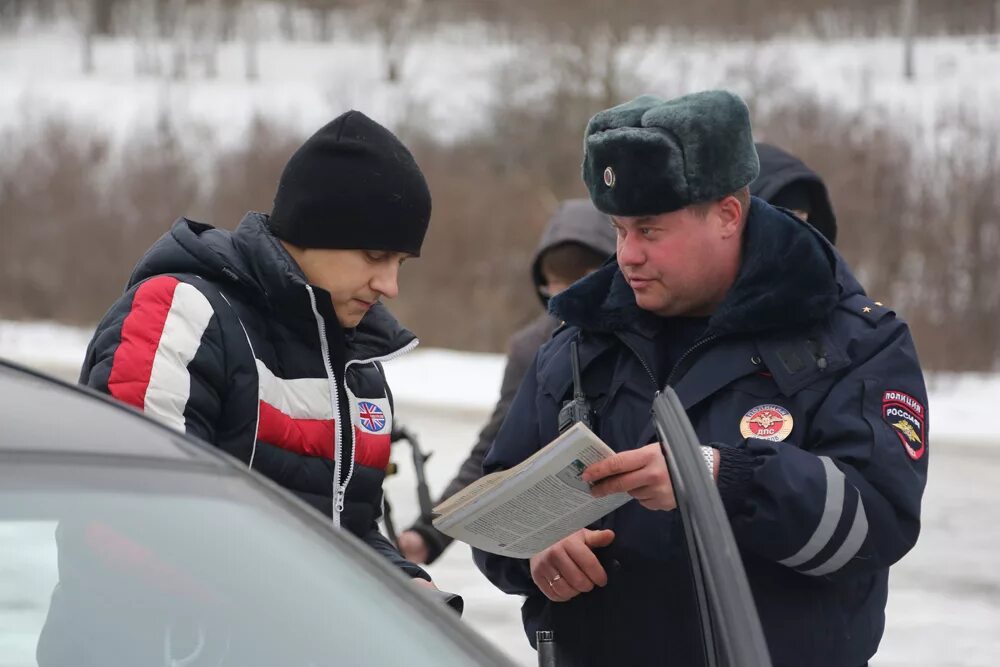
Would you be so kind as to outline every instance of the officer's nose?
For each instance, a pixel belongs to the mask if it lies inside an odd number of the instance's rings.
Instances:
[[[638,266],[644,263],[645,257],[633,234],[626,234],[623,236],[619,236],[617,247],[617,255],[619,266]]]

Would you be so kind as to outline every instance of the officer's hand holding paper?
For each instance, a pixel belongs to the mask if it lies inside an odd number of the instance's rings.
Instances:
[[[514,558],[528,558],[613,511],[632,499],[627,493],[616,493],[596,499],[591,493],[591,485],[580,477],[588,466],[615,455],[614,451],[583,424],[577,423],[532,456],[513,468],[487,475],[435,508],[434,526],[443,533],[485,551]]]

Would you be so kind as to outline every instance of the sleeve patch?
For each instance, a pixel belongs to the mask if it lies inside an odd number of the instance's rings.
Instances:
[[[882,418],[895,432],[909,457],[914,460],[922,458],[925,452],[925,437],[926,407],[910,395],[896,390],[889,390],[884,392],[882,399]]]

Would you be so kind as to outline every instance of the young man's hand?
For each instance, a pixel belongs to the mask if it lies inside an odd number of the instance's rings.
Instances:
[[[531,575],[534,582],[546,597],[555,602],[564,602],[572,599],[581,593],[590,592],[595,586],[604,587],[608,581],[606,572],[594,553],[594,549],[608,546],[614,540],[614,532],[610,530],[598,530],[581,529],[534,556],[530,560]]]
[[[412,530],[406,530],[399,535],[398,542],[398,546],[401,553],[408,561],[417,564],[427,564],[429,557],[429,549],[423,537],[419,532]]]
[[[639,501],[642,506],[652,510],[673,510],[677,504],[667,466],[659,443],[653,443],[637,449],[616,454],[590,466],[582,473],[582,479],[594,484],[591,490],[593,496],[602,497],[616,493],[627,493]]]

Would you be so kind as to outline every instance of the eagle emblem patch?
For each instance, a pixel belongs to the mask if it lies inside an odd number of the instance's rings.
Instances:
[[[909,457],[914,460],[919,460],[925,453],[925,435],[926,409],[924,405],[908,394],[898,391],[890,390],[883,393],[882,402],[882,418],[895,432]]]
[[[764,404],[755,407],[748,411],[741,419],[740,428],[741,434],[746,438],[753,438],[772,441],[784,441],[791,432],[794,424],[793,416],[784,407],[773,404]]]

